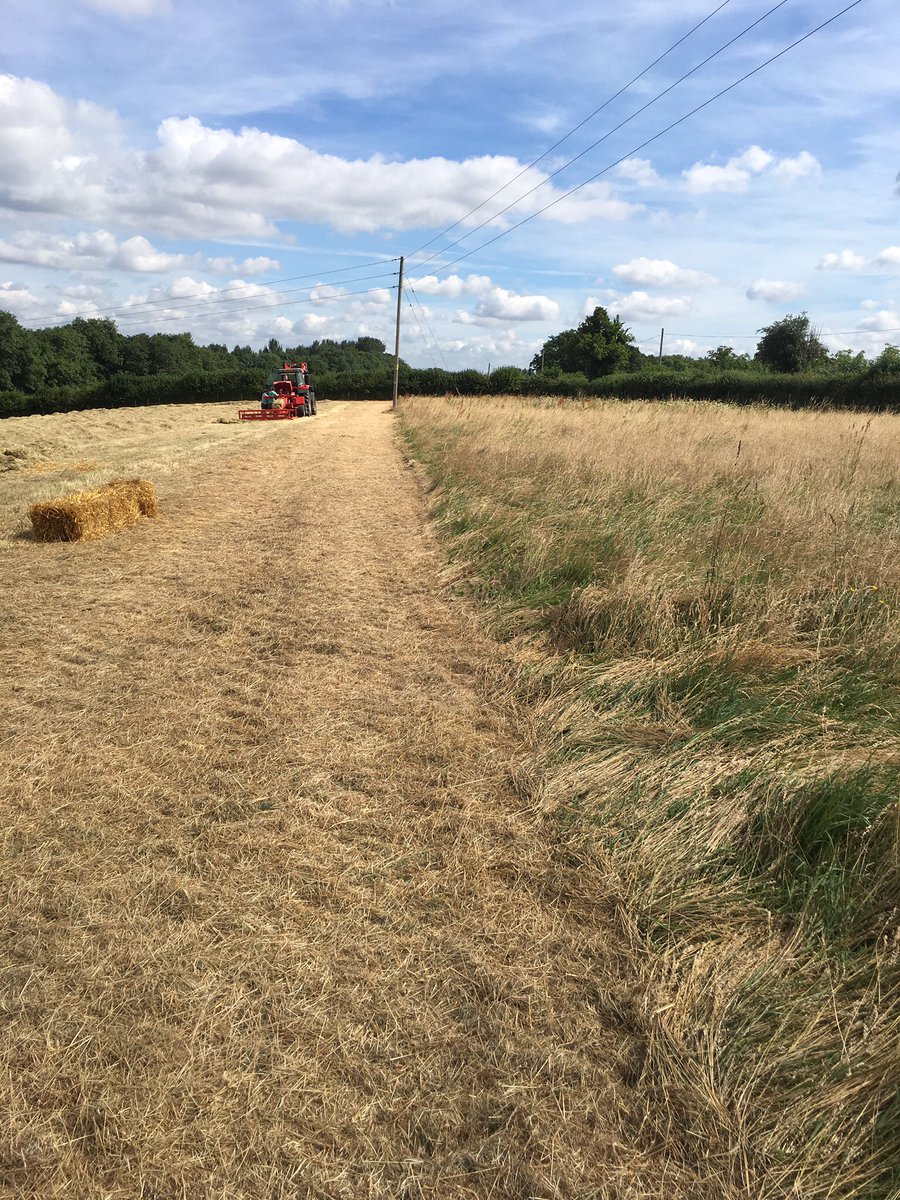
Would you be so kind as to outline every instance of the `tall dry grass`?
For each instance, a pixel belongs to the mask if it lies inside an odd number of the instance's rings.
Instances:
[[[561,854],[603,868],[617,903],[620,925],[646,986],[644,1056],[634,1080],[656,1097],[645,1118],[662,1136],[688,1138],[696,1155],[731,1159],[748,1189],[776,1197],[897,1196],[900,1185],[900,930],[900,812],[900,419],[690,404],[524,402],[513,397],[448,402],[419,398],[405,401],[401,418],[409,446],[433,479],[435,510],[455,555],[504,632],[520,639],[522,663],[513,683],[531,718],[533,755],[519,775],[520,795],[554,823]],[[712,1127],[729,1130],[726,1148],[708,1142]]]

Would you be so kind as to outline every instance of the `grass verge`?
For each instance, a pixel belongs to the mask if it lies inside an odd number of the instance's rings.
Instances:
[[[402,429],[411,453],[430,474],[436,518],[469,583],[493,614],[496,627],[523,649],[513,685],[532,725],[532,753],[517,779],[521,796],[553,822],[561,854],[601,865],[617,900],[620,926],[645,985],[644,1053],[634,1079],[651,1099],[645,1121],[669,1144],[679,1140],[749,1195],[886,1199],[900,1192],[900,931],[900,810],[900,461],[897,417],[726,408],[721,405],[535,401],[503,397],[450,402],[422,397],[403,402]]]

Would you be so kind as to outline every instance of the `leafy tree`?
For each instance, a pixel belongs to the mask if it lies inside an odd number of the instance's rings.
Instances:
[[[811,326],[809,316],[805,312],[796,316],[790,315],[758,331],[762,336],[755,353],[755,359],[767,368],[780,373],[797,373],[825,363],[828,357],[827,350]]]
[[[520,391],[523,383],[528,377],[526,371],[516,366],[499,366],[493,370],[490,376],[490,383],[491,391],[498,394],[507,393],[515,393]]]
[[[567,373],[582,373],[591,379],[629,368],[636,359],[637,352],[633,336],[618,317],[611,318],[605,309],[599,306],[575,329],[563,331],[548,340],[531,361],[531,370],[549,369]]]
[[[353,341],[337,341],[330,339],[315,341],[309,345],[292,347],[287,350],[288,356],[297,361],[307,361],[314,375],[318,376],[326,372],[381,372],[393,362],[393,356],[387,354],[384,343],[378,339],[370,337],[361,337]]]
[[[749,354],[738,354],[731,346],[721,345],[706,354],[704,360],[720,370],[745,370],[753,366]]]
[[[250,368],[258,365],[257,356],[256,352],[248,345],[241,347],[236,345],[231,352],[232,357],[242,366]]]
[[[199,349],[195,344],[190,333],[167,334],[157,333],[149,337],[149,374],[168,374],[175,375],[186,374],[200,365]]]
[[[854,353],[849,350],[839,351],[832,355],[829,361],[829,367],[836,375],[849,376],[861,374],[866,371],[870,364],[863,352]]]
[[[895,377],[900,376],[900,348],[889,343],[871,365],[870,371],[873,376],[882,377]]]
[[[696,374],[698,370],[698,360],[687,355],[677,354],[664,355],[661,361],[657,358],[645,359],[648,367],[661,366],[664,370],[682,373],[690,372]]]
[[[144,332],[123,338],[121,350],[121,368],[124,373],[137,376],[147,376],[150,372],[150,336]]]
[[[93,318],[89,319],[75,318],[70,325],[82,336],[100,377],[107,379],[120,370],[122,363],[122,343],[124,339],[119,333],[113,320]]]
[[[87,340],[81,331],[73,324],[37,330],[32,334],[38,345],[44,373],[44,385],[48,387],[81,386],[97,382],[99,377]]]
[[[35,391],[43,384],[44,370],[37,341],[33,333],[21,326],[13,314],[0,310],[0,391],[13,390]]]

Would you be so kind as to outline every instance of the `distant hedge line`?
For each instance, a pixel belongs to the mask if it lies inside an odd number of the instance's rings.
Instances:
[[[437,369],[415,369],[402,364],[400,375],[401,394],[450,395],[509,394],[579,398],[603,397],[656,400],[679,398],[748,404],[763,403],[792,408],[838,407],[863,411],[900,411],[900,379],[896,375],[834,376],[649,371],[615,374],[590,382],[581,377],[528,375],[513,368],[502,368],[489,375],[473,370],[454,372]],[[268,380],[264,371],[246,368],[217,372],[198,372],[184,376],[160,375],[149,377],[114,375],[109,381],[79,388],[69,387],[44,390],[33,395],[17,392],[0,392],[0,417],[70,411],[78,409],[174,403],[256,400]],[[391,396],[392,378],[391,370],[368,373],[327,371],[318,376],[312,363],[316,392],[321,399],[382,400]]]
[[[401,394],[439,395],[447,393],[464,395],[509,394],[579,398],[606,397],[629,399],[666,400],[676,398],[729,402],[738,404],[765,403],[789,408],[840,407],[865,411],[900,410],[900,377],[791,375],[752,373],[700,373],[653,371],[613,374],[592,382],[579,377],[528,375],[503,367],[490,376],[473,370],[459,372],[401,367],[400,384]],[[390,395],[391,375],[362,378],[349,373],[331,373],[316,380],[317,391],[322,398],[379,399]]]
[[[81,387],[64,387],[42,390],[34,394],[12,391],[0,392],[0,417],[53,413],[93,408],[107,408],[172,403],[190,403],[257,399],[268,377],[265,371],[244,368],[217,372],[198,372],[180,376],[160,374],[148,376],[115,375],[108,381]]]

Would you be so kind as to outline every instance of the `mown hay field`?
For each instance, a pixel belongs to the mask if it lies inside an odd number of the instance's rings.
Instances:
[[[254,443],[268,431],[237,420],[238,403],[183,404],[93,410],[7,418],[0,422],[0,536],[29,530],[28,511],[32,504],[50,502],[71,493],[92,490],[119,476],[138,474],[154,482],[202,459],[208,452],[235,442]]]
[[[900,885],[900,418],[690,403],[526,401],[500,397],[459,401],[418,398],[403,401],[402,423],[409,450],[430,476],[433,507],[462,578],[489,608],[498,631],[517,642],[523,662],[509,685],[530,714],[532,754],[517,778],[522,801],[554,822],[561,855],[602,870],[615,895],[621,937],[640,965],[661,1022],[635,1078],[659,1097],[650,1114],[665,1138],[666,1112],[693,1113],[696,1146],[711,1115],[728,1126],[733,1147],[767,1195],[896,1197],[900,1158]]]
[[[603,875],[560,845],[553,825],[512,786],[523,752],[517,710],[494,691],[509,648],[486,636],[477,606],[448,593],[445,560],[385,405],[332,404],[317,419],[248,427],[174,423],[162,410],[142,410],[139,428],[86,413],[58,424],[58,446],[42,448],[43,462],[93,458],[115,473],[150,477],[159,487],[160,515],[95,541],[35,542],[26,531],[33,476],[17,470],[3,476],[11,536],[0,542],[0,624],[0,872],[0,1196],[36,1200],[747,1200],[746,1168],[718,1117],[661,1097],[641,1066],[658,1030],[655,1008],[613,923]]]

